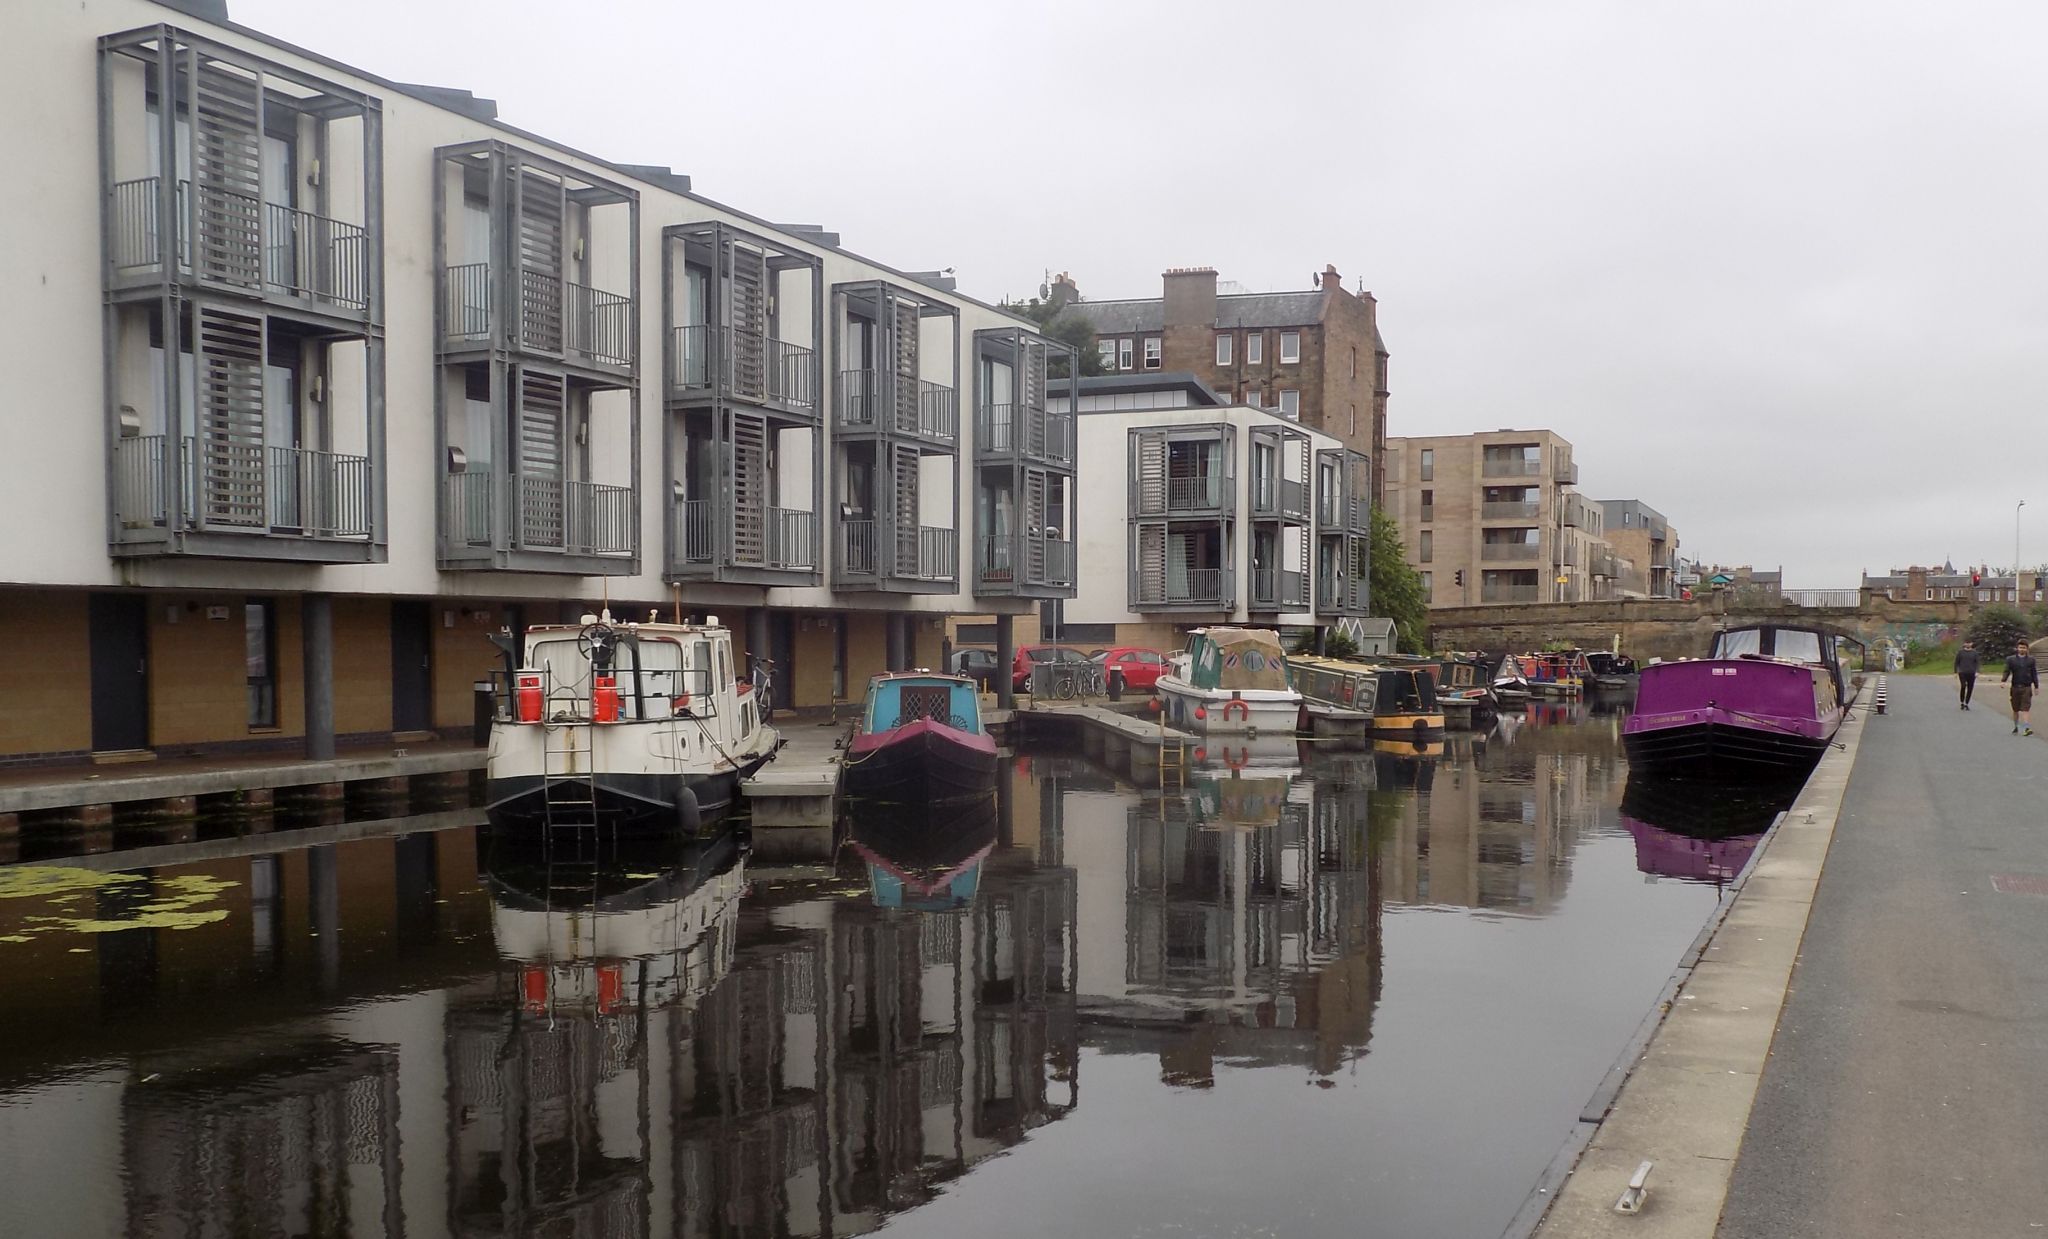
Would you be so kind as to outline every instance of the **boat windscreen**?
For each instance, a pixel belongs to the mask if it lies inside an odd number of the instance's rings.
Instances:
[[[1818,632],[1793,629],[1777,629],[1774,634],[1775,640],[1773,654],[1778,658],[1813,664],[1823,663],[1821,638]]]
[[[1728,629],[1716,635],[1711,654],[1712,657],[1726,659],[1740,657],[1747,654],[1762,654],[1762,630],[1757,628]]]

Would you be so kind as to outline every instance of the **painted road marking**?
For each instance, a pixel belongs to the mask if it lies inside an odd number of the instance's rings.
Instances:
[[[2030,874],[1993,874],[1991,880],[1993,889],[1999,893],[2044,896],[2048,896],[2048,875]]]

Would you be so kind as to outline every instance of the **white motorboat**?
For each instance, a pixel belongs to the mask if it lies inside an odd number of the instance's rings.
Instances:
[[[1186,649],[1174,656],[1170,671],[1159,678],[1155,688],[1169,725],[1198,735],[1291,734],[1296,726],[1303,698],[1288,684],[1285,656],[1276,633],[1267,629],[1216,627],[1191,631]]]

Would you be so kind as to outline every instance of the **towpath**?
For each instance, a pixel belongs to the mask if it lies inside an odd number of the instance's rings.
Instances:
[[[1976,709],[1958,711],[1951,679],[1892,675],[1890,714],[1868,719],[1770,1054],[1756,1093],[1719,1228],[1722,1239],[2048,1235],[2048,742],[2014,735],[1995,676],[1980,682]]]

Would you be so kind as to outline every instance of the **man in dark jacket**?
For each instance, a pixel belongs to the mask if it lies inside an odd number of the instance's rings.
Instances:
[[[1959,680],[1960,694],[1960,708],[1965,711],[1969,710],[1974,688],[1974,682],[1980,669],[1980,657],[1972,641],[1966,640],[1954,658],[1954,670]]]
[[[2032,699],[2039,686],[2038,666],[2026,642],[2021,642],[2006,662],[2001,682],[2010,684],[2010,698],[2015,720],[2014,732],[2031,736],[2030,711]]]

